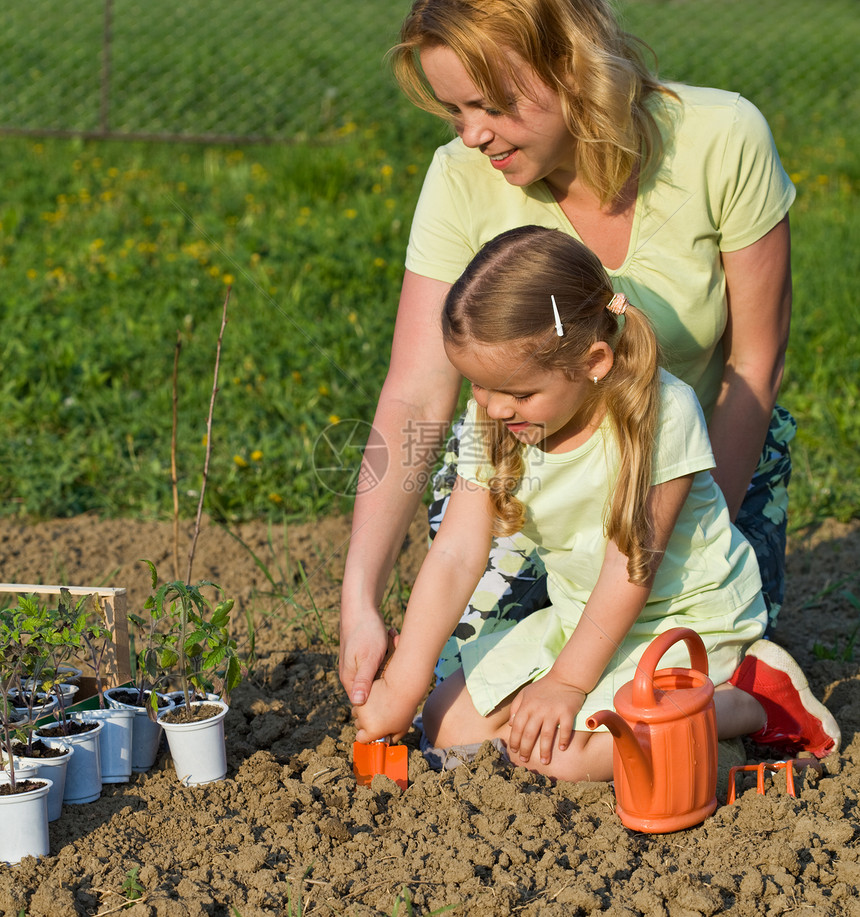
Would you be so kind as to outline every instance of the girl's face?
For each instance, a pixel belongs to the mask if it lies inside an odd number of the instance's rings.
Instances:
[[[512,86],[510,94],[515,110],[514,115],[505,115],[491,107],[474,84],[456,54],[445,45],[423,50],[420,55],[422,69],[438,101],[450,112],[453,125],[466,146],[478,149],[487,156],[493,168],[501,172],[511,185],[526,186],[542,179],[560,187],[567,187],[575,176],[574,140],[563,118],[559,97],[539,79],[532,69],[522,61],[521,66],[526,76],[524,83],[528,90],[527,96]]]
[[[516,438],[526,444],[539,447],[548,452],[563,453],[576,448],[587,440],[599,420],[594,378],[602,379],[612,366],[612,355],[608,345],[602,342],[593,345],[587,372],[573,374],[572,378],[560,370],[549,370],[538,367],[530,357],[528,342],[523,345],[493,345],[470,342],[466,346],[456,347],[446,342],[445,347],[450,362],[472,385],[473,397],[492,419],[501,421]]]

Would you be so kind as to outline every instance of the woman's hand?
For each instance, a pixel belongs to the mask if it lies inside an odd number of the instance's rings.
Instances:
[[[343,616],[341,622],[339,668],[339,676],[352,705],[362,705],[369,695],[373,681],[385,655],[388,641],[386,627],[379,613],[374,609],[365,615],[355,626],[349,627]]]
[[[546,675],[522,689],[512,703],[508,747],[511,758],[518,754],[521,763],[525,764],[530,760],[536,745],[539,746],[540,763],[547,764],[551,762],[553,749],[557,741],[559,751],[564,751],[572,740],[574,719],[581,708],[586,695],[584,690],[561,679],[552,668]]]

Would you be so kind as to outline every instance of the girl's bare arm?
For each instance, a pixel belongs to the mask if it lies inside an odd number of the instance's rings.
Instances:
[[[368,741],[387,735],[398,738],[408,730],[418,706],[431,683],[435,664],[445,643],[453,631],[486,567],[492,536],[492,510],[487,490],[458,478],[441,527],[420,570],[408,603],[403,625],[396,649],[381,678],[373,683],[367,702],[354,710],[359,729],[358,741]]]

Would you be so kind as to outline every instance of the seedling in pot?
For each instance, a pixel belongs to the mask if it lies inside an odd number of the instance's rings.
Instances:
[[[17,608],[0,609],[0,718],[3,746],[10,776],[11,792],[17,792],[14,765],[17,738],[19,744],[31,747],[32,739],[31,723],[37,694],[36,683],[46,665],[46,639],[50,632],[47,622],[49,618],[45,610],[29,597],[23,597]],[[27,708],[17,710],[12,702],[13,695],[27,700]],[[24,691],[24,684],[29,684],[31,689]]]
[[[200,581],[192,586],[177,580],[159,585],[156,566],[150,561],[144,561],[150,568],[153,592],[145,605],[161,624],[154,653],[144,657],[144,664],[149,672],[156,673],[160,670],[167,677],[175,676],[185,702],[178,712],[186,720],[193,719],[192,703],[198,694],[217,693],[227,703],[232,690],[241,682],[242,671],[236,643],[229,635],[230,614],[234,603],[232,599],[222,600],[213,606],[201,590],[208,587],[218,590],[218,586],[208,581]],[[150,695],[150,715],[157,711],[155,695]]]
[[[45,646],[45,638],[48,631],[49,612],[32,597],[25,596],[20,598],[17,608],[9,610],[10,620],[14,620],[17,636],[21,643],[20,665],[16,686],[11,689],[7,699],[11,701],[15,712],[29,724],[39,717],[46,708],[53,706],[43,683],[46,672],[50,671],[48,665],[49,661]]]
[[[10,695],[16,690],[20,689],[21,682],[20,678],[26,651],[24,633],[21,628],[21,613],[16,609],[2,609],[0,613],[0,722],[3,732],[3,744],[9,766],[11,792],[16,792],[17,786],[12,749],[13,736],[19,726],[19,716],[15,711]]]
[[[45,645],[52,677],[45,681],[57,698],[58,704],[53,713],[58,722],[57,727],[43,727],[38,731],[45,735],[60,735],[69,736],[97,728],[97,724],[74,722],[69,720],[66,709],[67,696],[62,689],[62,667],[70,659],[79,657],[90,651],[92,657],[92,666],[99,666],[110,636],[99,622],[92,621],[89,608],[94,601],[98,609],[97,601],[93,595],[84,595],[76,601],[68,589],[61,589],[59,604],[57,609],[46,613],[41,637]],[[100,700],[103,706],[103,692],[100,674],[96,672],[96,682]]]
[[[110,631],[102,624],[103,614],[97,595],[86,597],[79,602],[77,608],[79,612],[74,620],[73,632],[88,655],[88,665],[92,669],[95,680],[100,709],[105,709],[104,686],[102,679],[102,664],[111,639]],[[86,611],[87,599],[95,611],[95,617]],[[71,603],[71,595],[63,590],[60,596]]]

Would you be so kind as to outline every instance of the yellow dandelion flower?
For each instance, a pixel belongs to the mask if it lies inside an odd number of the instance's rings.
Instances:
[[[38,276],[38,272],[33,268],[27,270],[26,275],[30,280],[35,280]]]
[[[242,456],[237,454],[233,456],[234,463],[240,468],[247,468],[248,464],[247,460]]]
[[[411,175],[415,175],[418,171],[418,166],[414,164],[409,164],[406,168],[407,174]]]
[[[390,177],[394,171],[393,167],[389,164],[384,164],[380,170],[381,174],[385,177]]]
[[[280,504],[284,501],[281,495],[273,492],[268,495],[268,499],[273,503]]]
[[[252,451],[250,455],[251,461],[256,462],[261,462],[263,458],[263,452],[258,449],[253,451]]]
[[[327,396],[331,393],[329,387],[325,384],[320,384],[318,387],[318,393],[323,396]]]
[[[299,371],[295,370],[290,374],[294,383],[299,384],[302,382],[302,375]]]
[[[386,260],[380,257],[376,257],[373,262],[375,267],[380,268],[384,268],[387,264]]]
[[[235,281],[235,276],[229,273],[225,273],[222,277],[222,280],[225,285],[232,285]]]
[[[372,187],[372,193],[376,194],[380,194],[381,193],[383,189],[381,184],[377,183],[375,183]]]
[[[357,315],[355,311],[350,311],[347,317],[349,322],[353,324],[357,323]]]
[[[343,212],[346,218],[351,220],[356,218],[358,214],[355,209],[350,208]]]
[[[220,276],[221,272],[220,268],[215,265],[209,266],[208,272],[211,276],[216,278]]]
[[[330,414],[328,418],[330,424],[337,425],[340,421],[340,417],[335,414]]]

